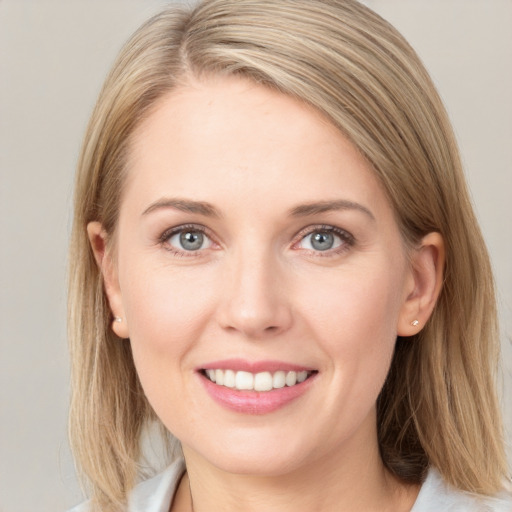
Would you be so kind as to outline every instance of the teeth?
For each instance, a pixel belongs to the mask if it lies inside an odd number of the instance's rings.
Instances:
[[[254,389],[254,377],[252,373],[241,371],[236,372],[235,384],[235,388],[239,390],[250,390]],[[229,370],[225,371],[229,373]]]
[[[287,373],[286,378],[286,385],[291,387],[295,385],[297,381],[297,373],[293,371],[291,371]]]
[[[221,385],[239,390],[269,391],[273,389],[278,389],[287,386],[291,387],[306,380],[312,372],[302,371],[297,372],[293,371],[277,371],[273,374],[269,372],[262,372],[255,374],[249,372],[217,369],[209,369],[204,372],[209,380],[219,385]]]
[[[227,370],[224,372],[224,376],[223,385],[227,387],[234,388],[235,386],[235,372],[231,370]],[[216,372],[219,371],[218,369]]]
[[[254,380],[254,391],[270,391],[273,387],[273,379],[271,373],[267,372],[262,372],[255,375]]]
[[[284,371],[278,371],[274,374],[273,379],[273,387],[276,388],[282,388],[285,386],[286,382],[286,375]]]

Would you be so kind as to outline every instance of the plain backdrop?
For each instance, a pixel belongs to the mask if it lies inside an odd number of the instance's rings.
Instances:
[[[166,3],[160,0],[0,0],[0,512],[62,511],[82,500],[67,443],[68,363],[66,335],[66,263],[74,171],[83,133],[101,83],[122,43],[139,24]],[[475,206],[491,253],[499,290],[504,366],[503,406],[508,430],[512,431],[512,212],[512,0],[366,0],[367,4],[392,22],[416,48],[436,82],[453,121],[464,160]]]

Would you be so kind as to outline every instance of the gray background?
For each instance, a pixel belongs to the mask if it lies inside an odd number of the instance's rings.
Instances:
[[[72,181],[82,135],[101,83],[122,43],[139,24],[166,2],[159,0],[0,0],[0,512],[59,511],[81,501],[67,442],[68,365],[65,332],[65,293],[66,257],[70,219]],[[499,289],[504,353],[504,408],[508,430],[512,432],[512,214],[510,208],[512,189],[512,0],[367,0],[368,4],[397,26],[417,50],[433,76],[448,107],[459,140],[475,204],[492,257]]]

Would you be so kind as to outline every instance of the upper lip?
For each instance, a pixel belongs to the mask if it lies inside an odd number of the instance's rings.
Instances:
[[[214,370],[218,369],[222,370],[245,371],[251,373],[258,373],[267,371],[271,373],[279,371],[313,371],[316,369],[303,365],[273,360],[251,361],[240,359],[227,359],[217,361],[209,362],[197,369],[199,370]]]

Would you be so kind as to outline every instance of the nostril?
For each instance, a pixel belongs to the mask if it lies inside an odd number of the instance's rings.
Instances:
[[[277,336],[280,333],[289,329],[292,323],[292,318],[291,309],[285,301],[279,302],[267,296],[259,295],[249,293],[239,297],[230,297],[226,300],[220,303],[217,315],[217,320],[219,324],[225,331],[232,332],[236,331],[250,338],[258,338],[262,336],[269,337]]]

